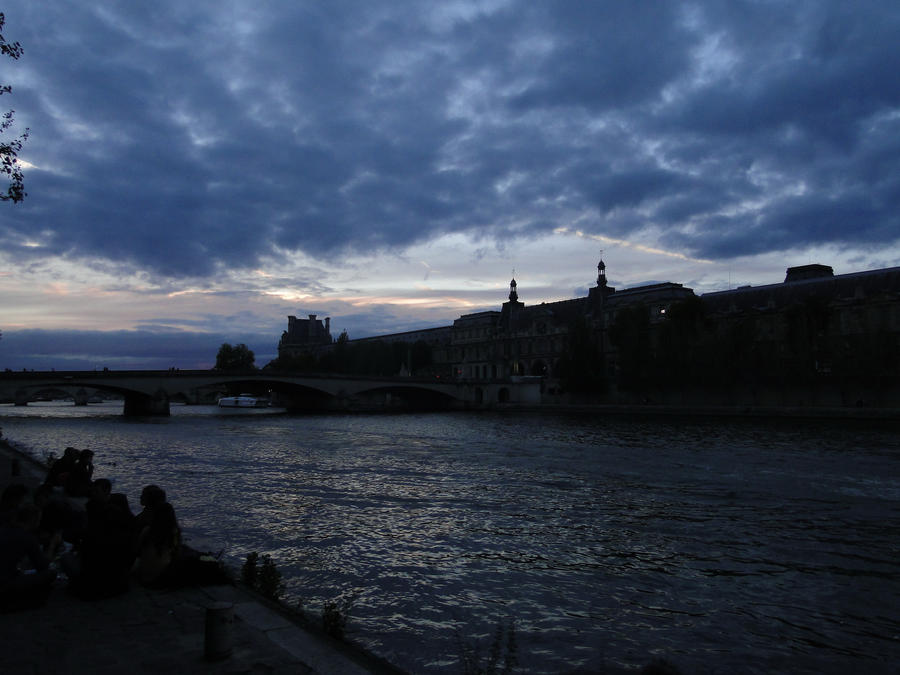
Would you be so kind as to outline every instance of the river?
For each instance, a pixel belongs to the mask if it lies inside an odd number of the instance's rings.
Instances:
[[[0,407],[3,436],[38,458],[71,445],[95,450],[96,476],[108,476],[135,506],[142,485],[153,482],[166,489],[190,542],[224,549],[226,559],[237,568],[250,550],[271,555],[286,582],[285,601],[316,615],[327,602],[337,602],[348,615],[347,638],[413,673],[459,673],[461,653],[478,649],[485,659],[496,629],[513,626],[517,661],[519,673],[599,672],[635,668],[661,656],[688,673],[896,673],[900,657],[900,437],[896,424],[874,422],[533,415],[520,413],[296,416],[264,410],[222,412],[216,407],[173,406],[170,418],[122,418],[120,402],[78,407],[62,402]]]

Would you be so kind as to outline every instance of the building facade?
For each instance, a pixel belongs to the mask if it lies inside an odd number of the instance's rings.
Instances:
[[[750,286],[699,295],[679,283],[665,282],[618,290],[607,284],[605,262],[598,262],[596,283],[585,297],[527,305],[519,299],[517,281],[511,279],[508,298],[498,309],[462,315],[449,326],[353,340],[348,343],[426,343],[431,352],[427,370],[405,374],[447,377],[476,382],[521,377],[542,377],[544,400],[563,400],[577,391],[574,382],[597,389],[597,397],[616,402],[655,401],[771,405],[900,405],[900,267],[836,275],[827,265],[808,265],[788,268],[783,282],[756,287]],[[327,318],[324,325],[312,315],[307,321],[289,317],[289,326],[279,345],[279,354],[331,343]]]
[[[283,332],[278,345],[278,352],[279,358],[294,358],[307,354],[316,354],[324,348],[329,348],[332,343],[332,337],[330,333],[330,316],[321,321],[315,314],[311,314],[305,319],[299,319],[295,316],[288,316],[288,328]]]
[[[539,376],[547,379],[547,391],[552,394],[557,391],[564,359],[570,354],[573,326],[584,325],[607,370],[615,371],[616,349],[608,334],[618,312],[627,307],[645,306],[649,323],[663,321],[669,306],[694,294],[691,290],[674,283],[661,283],[619,291],[607,284],[605,263],[601,260],[598,266],[597,282],[586,297],[527,306],[518,299],[517,281],[511,280],[508,300],[499,311],[487,311],[461,316],[452,326],[450,350],[453,374],[460,379],[489,379],[516,376]]]

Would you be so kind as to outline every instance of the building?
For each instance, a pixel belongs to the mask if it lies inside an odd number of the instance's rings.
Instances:
[[[754,396],[744,398],[749,401],[782,405],[856,405],[894,407],[900,404],[900,267],[835,275],[831,267],[822,264],[788,268],[783,283],[704,294],[700,298],[718,344],[740,355],[742,363],[726,365]]]
[[[511,280],[508,300],[499,311],[487,311],[462,316],[453,323],[450,354],[453,360],[452,370],[456,377],[463,379],[489,379],[516,376],[540,376],[548,379],[547,392],[556,392],[564,358],[570,351],[570,337],[574,326],[584,324],[608,368],[615,368],[615,350],[609,340],[608,327],[615,322],[616,313],[627,307],[638,305],[645,306],[650,322],[661,321],[671,304],[694,294],[680,284],[668,283],[656,284],[618,291],[607,284],[605,263],[601,260],[598,265],[597,285],[590,289],[587,297],[528,306],[519,300],[516,280]]]
[[[282,333],[278,346],[278,352],[279,358],[294,358],[306,354],[315,354],[328,347],[332,344],[332,337],[330,333],[330,317],[321,320],[314,314],[310,314],[307,319],[299,319],[294,316],[288,316],[288,329]]]
[[[400,346],[404,351],[401,358],[402,365],[395,374],[406,376],[413,374],[409,371],[414,370],[416,375],[423,376],[449,377],[449,347],[452,327],[446,326],[349,340],[347,345],[353,349],[363,349],[379,344]],[[422,346],[428,358],[421,355]],[[421,361],[425,365],[418,365],[416,361]]]
[[[449,326],[348,341],[350,345],[399,344],[429,346],[428,368],[413,368],[413,375],[441,376],[476,382],[527,376],[542,378],[545,400],[571,400],[578,397],[620,402],[654,402],[751,405],[900,405],[900,267],[836,275],[830,266],[816,264],[788,268],[783,282],[698,295],[678,282],[665,282],[618,290],[607,284],[605,262],[599,261],[596,283],[584,297],[528,306],[519,299],[517,280],[511,279],[508,298],[498,309],[462,315]],[[313,314],[307,321],[289,317],[289,326],[279,345],[279,355],[331,343],[327,318],[323,327]],[[402,360],[406,366],[415,361],[411,356]]]

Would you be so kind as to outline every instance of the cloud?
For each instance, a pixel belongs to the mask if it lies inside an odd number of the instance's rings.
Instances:
[[[605,241],[628,242],[658,259],[714,261],[722,265],[815,250],[900,265],[900,73],[900,9],[893,1],[760,3],[756,2],[538,3],[513,0],[419,4],[383,0],[318,4],[215,2],[118,3],[9,0],[4,31],[26,50],[5,72],[18,125],[32,130],[25,149],[27,201],[2,211],[0,250],[17,277],[53,273],[60,288],[84,289],[93,274],[109,296],[117,278],[133,293],[143,284],[148,316],[165,316],[154,300],[162,290],[216,303],[282,299],[285,313],[298,313],[296,303],[348,310],[348,324],[359,316],[345,300],[354,292],[376,305],[399,294],[382,290],[367,260],[425,259],[429,288],[447,281],[448,260],[411,256],[438,241],[465,240],[467,247],[449,255],[505,276],[525,250],[565,227]],[[547,288],[577,288],[586,282],[564,268]],[[422,274],[420,268],[406,286],[415,300]],[[398,329],[418,320],[391,310]],[[187,327],[191,319],[172,313],[166,325]],[[372,311],[373,333],[388,326]],[[218,308],[195,316],[229,316]],[[558,260],[535,264],[559,270]],[[662,278],[663,267],[645,275]]]
[[[501,3],[482,12],[413,11],[395,3],[338,3],[324,7],[276,3],[264,6],[158,3],[152,13],[138,7],[83,3],[77,7],[51,2],[40,8],[14,2],[7,25],[26,46],[26,71],[14,91],[32,132],[26,159],[48,170],[29,171],[30,202],[15,211],[3,238],[40,230],[43,243],[29,254],[104,257],[170,277],[213,275],[218,266],[253,266],[265,256],[298,250],[329,257],[347,250],[402,247],[446,233],[477,228],[503,237],[522,229],[546,231],[571,212],[597,212],[599,222],[621,234],[651,223],[676,230],[698,220],[702,237],[671,237],[694,253],[724,255],[746,219],[726,216],[766,192],[753,172],[808,176],[806,201],[831,205],[834,173],[850,167],[866,189],[872,183],[860,174],[878,140],[896,138],[900,83],[896,68],[898,12],[892,3],[864,3],[851,12],[840,3],[689,5],[667,2],[631,5]],[[859,191],[843,209],[866,216],[872,238],[891,236],[876,224],[892,207]],[[749,210],[764,229],[794,209],[777,201]],[[840,235],[801,228],[795,243]],[[784,246],[783,237],[765,237],[760,246]]]

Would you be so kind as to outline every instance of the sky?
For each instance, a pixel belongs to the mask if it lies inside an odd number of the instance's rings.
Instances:
[[[210,368],[222,342],[248,344],[261,366],[273,358],[288,315],[330,317],[333,336],[345,329],[352,338],[451,324],[461,314],[499,308],[515,275],[520,300],[529,305],[587,295],[602,256],[611,285],[620,288],[671,280],[700,293],[782,281],[788,265],[830,264],[838,274],[900,265],[900,4],[896,0],[844,2],[821,0],[576,1],[490,0],[484,2],[155,0],[151,3],[111,0],[6,0],[3,36],[24,49],[21,59],[0,61],[1,111],[15,110],[14,123],[0,142],[30,130],[20,156],[28,195],[23,203],[0,202],[0,368]]]

